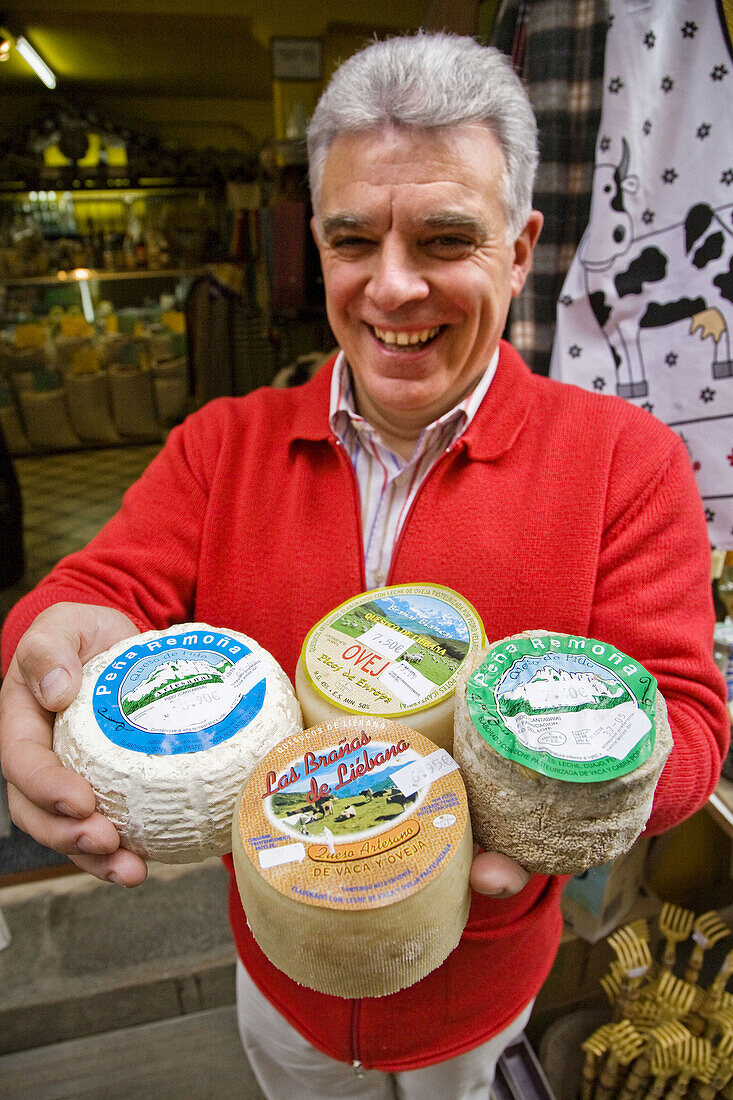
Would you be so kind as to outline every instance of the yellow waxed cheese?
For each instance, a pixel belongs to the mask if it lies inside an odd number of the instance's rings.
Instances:
[[[193,862],[230,851],[232,814],[241,785],[254,766],[279,740],[303,728],[300,709],[287,676],[272,656],[246,635],[196,622],[131,636],[90,660],[84,668],[81,688],[74,702],[57,716],[54,727],[54,749],[62,764],[86,778],[94,788],[98,810],[112,821],[120,832],[122,845],[148,859],[169,863]]]
[[[439,966],[458,943],[469,912],[469,876],[473,847],[465,791],[458,767],[450,755],[416,731],[387,719],[344,716],[287,738],[268,753],[248,778],[232,821],[232,851],[237,884],[252,935],[271,962],[298,983],[331,995],[349,998],[383,996],[412,984]]]
[[[370,714],[401,721],[450,751],[452,746],[455,685],[461,668],[467,657],[480,649],[484,641],[484,629],[476,610],[454,590],[431,584],[403,584],[366,592],[338,606],[311,629],[303,645],[296,671],[295,686],[306,726],[313,726],[346,714]]]

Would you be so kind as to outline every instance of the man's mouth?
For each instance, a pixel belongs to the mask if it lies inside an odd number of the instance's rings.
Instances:
[[[409,332],[384,329],[376,326],[371,326],[373,333],[380,342],[387,347],[409,348],[411,350],[420,350],[432,342],[441,332],[444,326],[435,326],[421,330]]]

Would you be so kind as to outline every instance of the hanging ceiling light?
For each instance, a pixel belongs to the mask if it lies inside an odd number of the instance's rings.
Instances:
[[[48,88],[53,90],[56,86],[56,78],[52,70],[23,36],[19,36],[15,41],[16,49]]]

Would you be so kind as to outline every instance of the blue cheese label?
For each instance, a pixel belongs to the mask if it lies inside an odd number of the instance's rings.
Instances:
[[[215,631],[190,631],[163,635],[159,638],[135,644],[110,662],[97,678],[93,693],[93,711],[99,727],[108,739],[120,747],[154,755],[172,755],[202,751],[229,739],[251,723],[262,709],[266,691],[265,668],[261,657],[256,655],[240,640]]]
[[[472,722],[483,738],[503,756],[550,777],[575,782],[594,782],[614,778],[632,771],[652,755],[655,740],[654,721],[656,680],[638,663],[608,644],[572,635],[537,635],[505,640],[493,647],[468,680],[466,701]]]
[[[326,700],[347,711],[399,719],[432,706],[454,693],[457,675],[468,653],[484,644],[483,626],[475,609],[456,592],[438,585],[397,585],[364,593],[341,605],[313,627],[303,645],[303,668],[309,684]]]

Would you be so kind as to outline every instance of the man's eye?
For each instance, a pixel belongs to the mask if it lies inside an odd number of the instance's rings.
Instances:
[[[464,237],[447,234],[442,234],[431,238],[426,243],[428,248],[437,251],[454,252],[458,253],[470,250],[473,244],[471,239]]]
[[[338,238],[332,241],[331,245],[335,250],[347,252],[369,247],[371,242],[368,238],[353,235]]]

